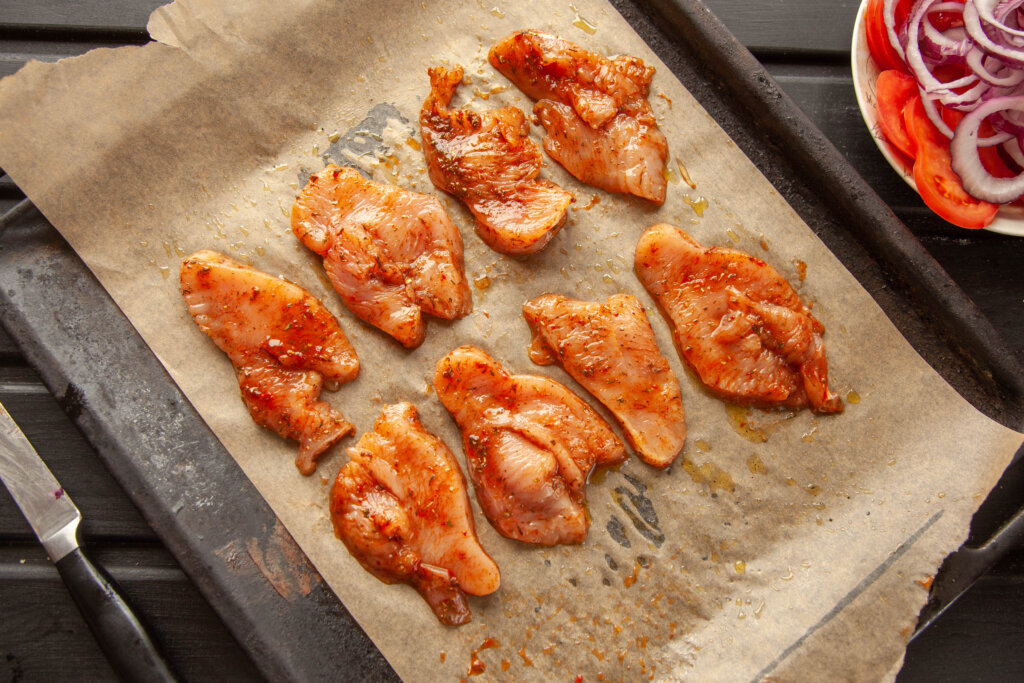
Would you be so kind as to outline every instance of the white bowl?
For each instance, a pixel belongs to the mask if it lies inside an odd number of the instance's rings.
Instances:
[[[860,110],[878,148],[895,171],[917,192],[916,184],[912,174],[912,162],[905,159],[886,139],[879,126],[878,119],[875,86],[880,70],[871,57],[867,46],[864,17],[868,0],[862,0],[855,22],[851,51],[852,73],[855,92]],[[990,231],[1013,236],[1024,236],[1024,208],[1006,205],[1000,208],[991,224],[984,228]]]

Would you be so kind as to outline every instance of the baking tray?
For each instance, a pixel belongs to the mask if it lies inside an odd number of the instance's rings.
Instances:
[[[26,199],[0,220],[0,312],[5,328],[154,529],[265,676],[272,680],[384,680],[396,678],[388,664],[316,573],[267,505],[87,268],[47,220]],[[1001,423],[1020,429],[1024,422],[1024,373],[990,324],[888,208],[775,83],[755,59],[704,6],[695,0],[612,0],[619,11],[875,299],[922,356],[972,404]],[[977,516],[967,548],[949,559],[955,568],[939,574],[922,625],[958,595],[1024,530],[1020,486],[1000,486]],[[176,453],[182,466],[166,470],[153,465],[152,453]],[[1024,459],[1019,452],[1007,476],[1024,477]]]

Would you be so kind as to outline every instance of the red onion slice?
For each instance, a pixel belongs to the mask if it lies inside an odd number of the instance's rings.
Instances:
[[[966,54],[965,62],[972,72],[977,74],[979,78],[990,85],[1002,88],[1013,87],[1024,81],[1024,70],[1016,69],[1007,65],[998,59],[987,54],[977,46],[973,46]],[[993,63],[998,67],[995,71],[989,69],[989,65]]]
[[[1024,192],[1024,172],[1012,178],[998,178],[991,175],[983,166],[978,154],[978,136],[980,125],[984,119],[994,113],[1011,109],[1024,112],[1024,96],[1018,96],[997,98],[984,102],[973,111],[966,115],[957,127],[950,146],[950,150],[953,170],[959,175],[964,189],[972,196],[978,199],[994,203],[1006,203],[1018,199]]]
[[[1008,45],[997,44],[994,40],[990,38],[982,26],[977,2],[969,2],[964,5],[963,15],[964,27],[969,36],[973,39],[978,46],[990,54],[1020,66],[1024,66],[1024,50]],[[980,0],[991,4],[993,0]]]
[[[898,0],[883,0],[883,21],[891,45],[902,61],[907,62],[901,38],[897,35],[897,29],[895,25],[895,11]]]
[[[1020,0],[974,0],[973,3],[981,20],[1008,36],[1013,36],[1024,39],[1024,31],[1016,26],[1012,27],[1006,23],[1006,19],[1010,14],[1014,14],[1014,23],[1016,23],[1016,12],[1024,2]]]
[[[1021,147],[1019,138],[1014,138],[1003,144],[1002,148],[1014,163],[1016,163],[1018,167],[1024,169],[1024,151]]]

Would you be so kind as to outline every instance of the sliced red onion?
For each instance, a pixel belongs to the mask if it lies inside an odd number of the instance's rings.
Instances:
[[[883,11],[882,9],[883,20],[890,43],[902,61],[907,62],[905,53],[901,39],[897,32],[897,28],[895,25],[895,11],[898,0],[883,0]]]
[[[994,113],[1009,110],[1024,111],[1024,96],[1003,97],[990,100],[979,105],[974,111],[967,114],[957,127],[950,146],[950,151],[953,170],[959,175],[964,188],[970,195],[978,199],[994,203],[1005,203],[1018,199],[1024,192],[1024,171],[1013,178],[998,178],[991,175],[984,167],[978,155],[978,136],[980,126],[984,119]]]
[[[990,54],[1020,66],[1024,66],[1024,49],[998,43],[990,38],[982,26],[979,12],[978,3],[969,1],[964,5],[963,16],[965,30],[978,46]],[[980,0],[991,4],[994,0]]]
[[[1021,147],[1019,138],[1014,138],[1003,144],[1002,148],[1014,163],[1016,163],[1018,167],[1024,169],[1024,151]]]
[[[936,128],[947,138],[951,139],[954,135],[953,131],[944,120],[936,108],[934,100],[923,90],[919,89],[923,107],[929,119]]]
[[[1000,87],[1010,87],[1015,86],[1024,81],[1024,70],[1017,69],[1008,66],[997,58],[992,57],[976,46],[973,46],[966,54],[966,63],[973,73],[977,74],[980,79],[993,86]],[[998,68],[994,71],[989,69],[989,65],[994,65]]]
[[[997,112],[991,115],[988,119],[992,126],[997,130],[1010,133],[1013,136],[1018,137],[1024,134],[1024,121],[1020,120],[1022,116],[1020,112],[1007,111]]]
[[[1024,32],[1017,26],[1012,27],[1006,23],[1006,19],[1010,14],[1014,14],[1014,23],[1016,23],[1016,12],[1024,2],[1020,0],[975,0],[971,3],[975,6],[980,19],[1006,35],[1024,38]]]
[[[961,27],[952,28],[944,33],[939,31],[931,22],[927,12],[922,19],[923,37],[921,41],[921,51],[937,58],[952,56],[964,57],[973,46],[973,42]],[[939,3],[944,6],[949,3]],[[953,3],[960,7],[959,3]]]
[[[922,55],[919,36],[922,23],[925,16],[937,2],[936,0],[919,0],[913,10],[907,25],[906,63],[911,69],[920,87],[925,91],[931,93],[939,92],[950,93],[957,88],[972,86],[978,83],[979,77],[973,74],[948,82],[939,81],[931,72],[931,68],[934,64],[929,64]]]

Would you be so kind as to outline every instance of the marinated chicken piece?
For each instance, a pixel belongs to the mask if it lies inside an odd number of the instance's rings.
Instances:
[[[579,180],[610,192],[629,193],[662,204],[666,196],[665,166],[668,154],[667,140],[658,127],[648,100],[649,87],[655,71],[638,58],[626,56],[607,59],[554,35],[534,30],[515,32],[493,46],[489,54],[489,62],[531,98],[538,100],[533,111],[547,132],[543,145],[549,154]]]
[[[466,594],[487,595],[499,589],[499,569],[478,541],[464,477],[458,464],[444,442],[424,429],[414,406],[405,402],[385,407],[372,432],[364,433],[355,447],[349,449],[350,460],[339,473],[330,493],[330,511],[336,534],[365,569],[386,584],[405,583],[415,587],[443,624],[460,625],[472,620]]]
[[[683,358],[708,388],[730,401],[741,404],[811,407],[817,413],[834,413],[843,411],[841,399],[829,390],[822,324],[814,318],[789,284],[767,263],[737,250],[715,247],[705,248],[676,226],[661,223],[646,230],[636,247],[635,268],[642,283],[657,300],[672,324],[675,340]]]
[[[504,254],[521,255],[537,252],[548,244],[565,222],[569,205],[574,199],[570,193],[551,182],[537,177],[543,160],[540,147],[529,138],[529,125],[519,108],[508,107],[481,113],[466,109],[448,109],[455,91],[463,76],[462,68],[447,69],[436,67],[429,70],[431,91],[422,108],[420,118],[423,148],[431,180],[436,187],[452,194],[464,202],[474,216],[478,234],[491,248]]]
[[[292,231],[308,248],[323,257],[326,273],[345,305],[360,318],[385,332],[410,349],[422,344],[426,328],[423,313],[450,320],[463,317],[472,311],[471,293],[464,273],[462,237],[435,197],[367,180],[353,169],[330,165],[311,177],[294,204],[291,213]]]
[[[284,437],[300,442],[295,465],[306,476],[315,471],[317,457],[354,429],[337,410],[319,398],[323,387],[334,391],[343,383],[354,380],[360,371],[356,353],[331,313],[320,302],[303,289],[213,251],[202,250],[183,260],[179,277],[187,308],[203,332],[229,357],[235,369],[243,399],[254,421]]]
[[[564,386],[546,378],[528,375],[510,375],[498,362],[476,347],[461,346],[437,363],[434,379],[435,392],[461,429],[470,475],[482,510],[496,530],[506,537],[537,544],[581,543],[586,537],[589,521],[585,506],[585,485],[592,468],[616,464],[626,460],[625,448],[604,421],[591,407]]]
[[[532,360],[541,365],[558,363],[581,385],[610,410],[622,426],[628,441],[643,461],[656,467],[668,467],[683,449],[686,435],[685,419],[678,380],[658,348],[649,322],[641,304],[635,297],[624,294],[613,295],[604,304],[570,299],[562,295],[546,294],[525,303],[523,313],[533,332],[530,354]]]

